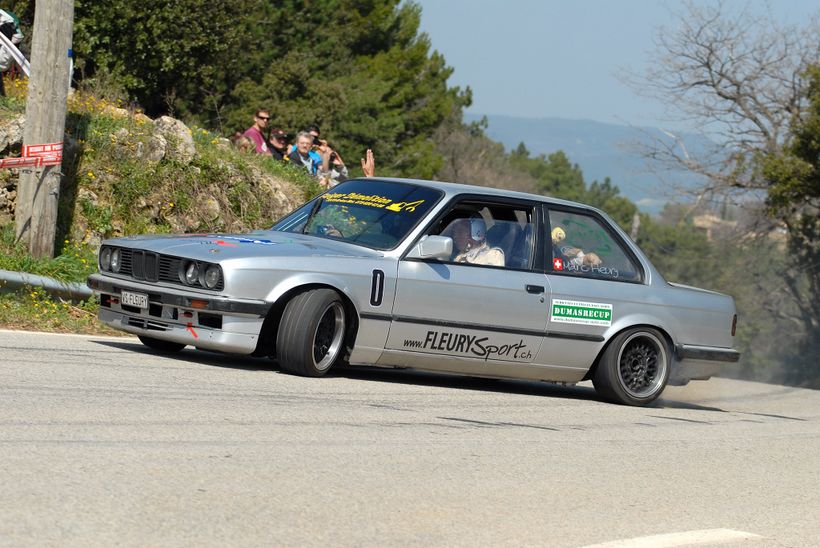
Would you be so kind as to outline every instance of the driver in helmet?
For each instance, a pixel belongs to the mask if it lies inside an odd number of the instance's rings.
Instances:
[[[453,224],[452,235],[456,254],[453,260],[456,262],[505,267],[504,251],[497,247],[491,247],[486,241],[486,225],[481,217],[459,219]]]

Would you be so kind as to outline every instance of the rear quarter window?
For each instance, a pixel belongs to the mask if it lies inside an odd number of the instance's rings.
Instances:
[[[597,217],[587,214],[556,210],[550,210],[547,228],[550,232],[545,239],[550,248],[547,256],[552,258],[552,272],[570,275],[632,282],[641,281],[641,270],[622,245]]]

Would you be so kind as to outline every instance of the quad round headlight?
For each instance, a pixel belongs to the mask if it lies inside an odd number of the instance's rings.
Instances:
[[[111,267],[111,248],[107,247],[103,247],[100,252],[100,259],[99,257],[100,265],[100,270],[108,271]]]
[[[120,249],[116,248],[111,252],[110,261],[110,266],[112,271],[116,273],[120,272],[122,264],[121,260],[122,254]]]
[[[219,266],[215,265],[209,265],[205,271],[203,279],[203,285],[208,289],[214,289],[218,285],[221,276],[221,272]]]
[[[198,283],[199,277],[199,268],[196,262],[191,261],[186,266],[184,275],[186,283],[190,285],[194,285]]]

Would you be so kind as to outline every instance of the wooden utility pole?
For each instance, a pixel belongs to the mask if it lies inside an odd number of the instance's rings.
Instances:
[[[72,39],[74,9],[73,0],[38,0],[35,5],[35,15],[32,39],[31,70],[26,108],[26,123],[23,136],[24,154],[27,146],[62,144],[64,139],[67,95],[70,83],[69,58]],[[17,240],[25,243],[34,257],[53,257],[54,253],[61,173],[61,164],[21,169],[15,211]]]

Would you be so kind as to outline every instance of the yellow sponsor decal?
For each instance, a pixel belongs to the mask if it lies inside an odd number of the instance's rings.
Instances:
[[[417,206],[421,205],[425,200],[420,200],[413,202],[399,202],[391,204],[385,208],[392,211],[400,212],[403,211],[410,212],[414,212]]]
[[[413,202],[399,202],[391,203],[392,199],[376,195],[368,195],[353,192],[349,193],[333,193],[327,194],[323,197],[324,201],[332,203],[338,203],[367,206],[378,209],[387,209],[391,211],[400,212],[404,211],[408,212],[412,212],[425,201],[421,200]]]

